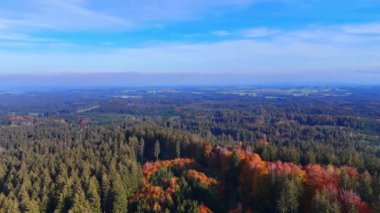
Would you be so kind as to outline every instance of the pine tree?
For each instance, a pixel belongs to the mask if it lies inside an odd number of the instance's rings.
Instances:
[[[99,184],[95,176],[91,176],[89,183],[87,195],[88,195],[88,200],[90,204],[91,208],[91,212],[101,212],[101,202],[99,190]]]
[[[74,186],[74,193],[71,199],[72,199],[71,202],[72,203],[70,208],[68,212],[77,213],[89,213],[93,211],[90,211],[90,205],[86,199],[85,193],[84,192],[79,182],[76,182]]]
[[[342,172],[340,175],[340,186],[342,189],[351,190],[355,190],[357,186],[357,182],[356,177],[352,176],[351,176],[346,172]]]
[[[305,164],[315,164],[316,160],[316,156],[314,152],[310,151],[309,150],[306,154],[306,160]]]
[[[129,137],[128,140],[128,144],[133,151],[133,152],[137,158],[138,154],[139,156],[139,142],[137,137],[133,136],[134,137]]]
[[[32,200],[28,194],[24,185],[23,184],[20,188],[19,194],[21,203],[20,204],[20,208],[22,212],[26,212],[35,213],[39,212],[39,207],[37,203],[33,200]]]
[[[299,180],[295,177],[287,177],[282,184],[282,188],[279,199],[278,198],[277,205],[278,211],[283,213],[288,212],[298,212],[299,206],[299,199],[301,195],[302,186]]]
[[[372,178],[368,171],[365,171],[361,176],[359,184],[359,189],[358,189],[362,199],[367,202],[373,202],[374,198],[373,194],[372,182]]]
[[[159,140],[156,140],[154,146],[154,156],[156,159],[157,162],[158,160],[158,158],[160,154],[160,144]]]
[[[59,196],[57,198],[58,202],[56,208],[59,212],[66,212],[68,208],[68,203],[71,197],[70,198],[71,186],[71,180],[66,184],[65,184],[57,195]]]
[[[102,212],[109,212],[111,208],[110,197],[110,182],[106,173],[103,173],[101,183],[102,185],[101,190],[101,194]]]
[[[179,158],[181,157],[181,143],[178,141],[176,141],[175,146],[176,157]]]
[[[339,204],[337,200],[330,200],[328,193],[326,190],[322,190],[317,192],[312,201],[312,212],[319,213],[319,212],[332,213],[336,213],[341,212],[341,209]]]
[[[127,212],[127,202],[128,202],[125,189],[124,189],[121,178],[120,177],[117,173],[116,175],[114,175],[111,182],[112,182],[111,194],[112,212],[123,213],[123,212]]]
[[[141,137],[139,144],[139,149],[138,153],[139,151],[138,155],[139,153],[139,158],[142,164],[144,163],[144,156],[145,142],[143,138]]]
[[[9,198],[10,197],[4,197],[2,201],[0,196],[0,208],[2,212],[12,213],[15,212],[20,212],[19,207],[17,200]]]

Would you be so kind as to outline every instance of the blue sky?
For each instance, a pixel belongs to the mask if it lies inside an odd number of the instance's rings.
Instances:
[[[195,0],[90,0],[0,0],[0,73],[91,73],[95,72],[188,73],[234,73],[254,75],[263,78],[313,78],[321,81],[341,78],[348,81],[380,81],[380,0],[329,0]]]

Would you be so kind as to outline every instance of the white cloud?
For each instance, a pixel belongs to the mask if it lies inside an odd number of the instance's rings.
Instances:
[[[323,43],[327,44],[328,42],[334,46],[343,45],[357,45],[372,46],[374,42],[380,42],[380,34],[377,34],[377,26],[379,26],[380,28],[380,24],[372,24],[350,25],[342,25],[320,26],[311,26],[301,29],[291,30],[287,30],[264,28],[256,28],[244,30],[240,32],[234,32],[235,35],[239,35],[243,38],[253,39],[258,38],[265,38],[273,40],[280,40],[284,42],[288,40],[291,42],[295,41],[319,44]]]
[[[85,1],[75,1],[77,0],[65,1],[59,0],[47,1],[39,1],[40,6],[35,9],[32,13],[26,15],[26,20],[31,23],[42,23],[46,26],[62,31],[73,30],[103,29],[118,27],[130,27],[131,23],[127,20],[121,17],[114,16],[114,15],[92,9],[87,8]]]
[[[218,36],[222,37],[230,35],[231,34],[227,31],[221,30],[217,31],[213,31],[212,34]]]
[[[14,6],[10,8],[4,7],[0,16],[0,30],[29,32],[44,30],[56,30],[63,31],[84,30],[103,29],[119,27],[130,27],[131,24],[124,18],[93,9],[88,8],[85,1],[77,0],[71,0],[67,1],[59,0],[31,0],[26,3],[20,0],[15,0]]]
[[[88,32],[101,31],[107,31],[130,30],[140,27],[146,23],[152,27],[163,26],[166,21],[177,21],[195,18],[209,11],[214,11],[212,8],[242,6],[251,4],[255,1],[249,0],[188,0],[182,1],[164,0],[160,1],[152,0],[148,0],[143,2],[135,0],[111,0],[107,1],[99,0],[15,0],[2,6],[0,10],[0,41],[14,41],[10,43],[1,43],[1,46],[12,47],[12,43],[17,47],[32,47],[37,42],[48,41],[48,39],[34,37],[35,33],[48,32],[73,32],[84,31]],[[223,32],[219,31],[217,34],[222,37]],[[55,41],[61,43],[68,43],[65,41]]]
[[[342,30],[347,33],[358,34],[373,34],[380,35],[380,23],[370,23],[368,24],[364,24],[350,25],[346,25],[342,27]]]
[[[241,34],[243,37],[252,38],[257,38],[264,37],[273,36],[280,33],[280,31],[276,30],[274,30],[266,28],[252,28],[254,29],[250,29],[242,31]]]
[[[280,78],[284,76],[293,76],[297,78],[301,76],[324,79],[331,78],[338,78],[356,75],[361,71],[365,72],[374,71],[379,68],[372,62],[380,60],[380,42],[374,42],[373,37],[355,35],[350,37],[337,26],[328,28],[312,28],[279,34],[269,39],[262,40],[250,39],[244,39],[206,43],[163,43],[144,47],[128,48],[91,50],[91,52],[58,52],[38,53],[20,53],[4,52],[0,53],[1,63],[0,72],[35,71],[44,71],[59,72],[63,71],[84,72],[114,72],[135,71],[153,73],[168,72],[179,73],[183,72],[226,73],[247,73],[259,75],[265,75],[271,78]],[[338,38],[345,38],[338,42]]]
[[[19,11],[16,18],[10,13],[1,13],[0,20],[0,47],[29,47],[34,51],[7,51],[3,48],[0,52],[0,72],[29,72],[36,71],[57,72],[66,71],[89,72],[93,71],[106,72],[138,71],[155,73],[162,72],[230,72],[262,74],[268,73],[272,76],[280,77],[285,74],[297,76],[313,74],[320,77],[331,76],[335,73],[337,77],[344,72],[350,73],[364,71],[373,71],[379,67],[373,65],[380,60],[380,23],[372,23],[356,25],[328,26],[309,27],[304,29],[294,30],[274,29],[262,27],[236,31],[219,30],[210,33],[217,36],[225,37],[229,39],[239,37],[240,39],[206,43],[173,43],[155,44],[143,47],[113,49],[114,45],[103,45],[84,50],[64,41],[49,40],[33,37],[31,33],[35,30],[57,30],[70,32],[88,30],[109,30],[134,27],[136,23],[153,21],[157,25],[155,21],[191,19],[200,15],[213,13],[207,8],[220,7],[245,6],[250,4],[254,1],[234,0],[194,0],[180,1],[168,0],[158,1],[148,0],[143,2],[135,0],[112,0],[108,1],[98,0],[71,0],[67,1],[57,0],[13,0],[19,4],[12,8],[6,8],[9,12],[25,3],[25,8]]]
[[[33,37],[26,34],[14,33],[10,33],[4,32],[4,33],[0,31],[0,41],[2,40],[9,41],[13,41],[30,42],[50,42],[55,41],[52,39],[45,39]]]

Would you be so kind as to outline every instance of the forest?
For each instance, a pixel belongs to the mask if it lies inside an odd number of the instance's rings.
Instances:
[[[61,91],[0,92],[0,212],[380,212],[380,88],[347,87],[343,88],[298,87],[294,88],[133,88]]]

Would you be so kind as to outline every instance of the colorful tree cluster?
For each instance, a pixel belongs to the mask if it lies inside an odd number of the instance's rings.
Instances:
[[[371,176],[367,173],[360,174],[356,168],[346,166],[336,167],[331,165],[323,166],[316,164],[303,166],[288,162],[275,161],[273,162],[265,161],[249,147],[241,147],[235,146],[231,147],[215,146],[206,143],[201,146],[197,160],[179,158],[172,160],[149,162],[143,166],[143,185],[131,198],[132,210],[154,211],[159,212],[168,211],[186,212],[190,211],[199,212],[244,212],[248,211],[259,212],[352,212],[366,213],[374,211],[362,197],[370,197],[372,192],[369,183]],[[215,174],[214,178],[206,174]],[[174,206],[182,206],[182,208],[174,208]]]
[[[148,211],[161,212],[166,211],[187,212],[191,210],[198,212],[212,212],[201,200],[197,201],[197,194],[201,192],[212,193],[215,191],[217,183],[216,179],[208,177],[207,175],[194,169],[199,166],[191,159],[175,158],[177,159],[170,160],[151,162],[146,163],[143,168],[143,185],[130,197],[130,210],[135,211]]]
[[[213,178],[209,177],[203,173],[201,172],[199,172],[193,169],[189,169],[186,174],[187,176],[198,181],[202,184],[206,186],[215,185],[217,184],[217,180]]]
[[[361,199],[357,192],[351,189],[350,186],[356,186],[360,181],[360,175],[356,169],[348,166],[337,167],[331,166],[312,165],[302,166],[291,163],[278,161],[274,162],[263,161],[259,155],[253,152],[248,148],[243,149],[238,147],[232,148],[217,146],[210,152],[210,145],[204,145],[204,151],[206,161],[210,168],[217,168],[222,175],[228,174],[235,161],[237,156],[239,167],[238,175],[239,179],[239,192],[243,198],[242,202],[246,202],[248,208],[254,208],[259,211],[280,211],[287,212],[292,208],[285,205],[291,201],[282,197],[288,196],[289,197],[294,196],[294,205],[297,210],[310,211],[311,204],[318,203],[322,192],[325,196],[326,201],[334,204],[339,211],[347,212],[351,211],[366,212],[371,212],[368,204]],[[261,208],[257,205],[268,205]],[[272,198],[276,198],[269,202]]]
[[[182,168],[189,164],[193,164],[196,162],[192,159],[191,159],[175,158],[177,159],[160,161],[152,162],[146,162],[148,163],[144,164],[143,171],[144,177],[143,175],[143,180],[145,184],[148,184],[150,178],[153,174],[157,172],[158,169],[163,168],[169,168],[176,165],[177,166],[182,167]]]

